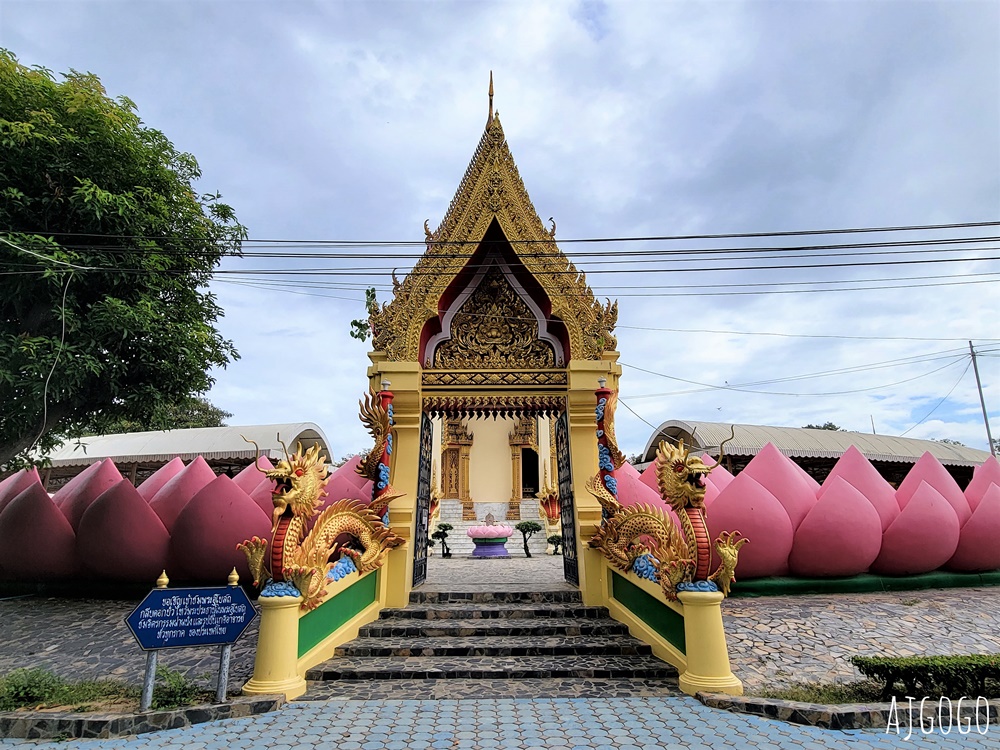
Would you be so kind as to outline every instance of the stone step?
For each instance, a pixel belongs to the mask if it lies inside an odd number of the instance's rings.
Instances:
[[[456,678],[447,680],[431,679],[307,681],[307,693],[296,700],[414,700],[479,699],[578,698],[615,698],[672,696],[681,695],[675,678],[647,679],[616,678],[600,679],[548,678],[500,679],[481,680]]]
[[[335,649],[335,656],[375,657],[406,656],[536,656],[581,655],[648,655],[652,653],[650,646],[636,639],[619,635],[587,636],[559,635],[444,637],[359,637]]]
[[[497,603],[520,602],[545,603],[580,603],[582,599],[579,590],[529,591],[496,591],[492,592],[480,591],[457,592],[425,591],[417,589],[410,592],[410,604],[469,603]]]
[[[378,620],[360,627],[359,637],[370,638],[396,637],[409,638],[432,637],[519,636],[531,636],[538,637],[559,635],[582,636],[594,636],[611,635],[627,636],[628,630],[626,626],[609,618],[546,617],[542,618],[521,618],[505,620],[485,619],[455,619],[427,620],[402,618]]]
[[[568,603],[544,603],[524,602],[484,603],[478,604],[458,602],[443,602],[445,603],[412,604],[404,608],[385,608],[380,612],[379,620],[404,620],[487,619],[492,620],[505,619],[585,618],[592,619],[609,617],[609,612],[605,607]]]
[[[388,680],[411,679],[460,679],[603,678],[660,679],[676,677],[676,669],[652,656],[642,655],[628,655],[618,656],[590,655],[566,656],[503,656],[461,657],[441,656],[373,658],[342,656],[327,661],[307,671],[306,680]]]

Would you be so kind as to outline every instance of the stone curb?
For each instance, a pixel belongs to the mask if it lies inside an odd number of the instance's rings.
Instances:
[[[214,720],[252,716],[277,710],[286,703],[283,695],[233,697],[228,703],[199,705],[171,710],[129,714],[109,713],[33,712],[24,711],[0,712],[0,738],[37,740],[42,739],[108,739],[162,730],[183,728]]]
[[[695,697],[708,707],[826,729],[839,730],[875,728],[887,728],[891,716],[894,728],[897,721],[904,730],[910,721],[907,700],[897,701],[896,712],[892,717],[891,703],[849,704],[828,705],[748,696],[736,696],[712,693],[698,692]],[[1000,700],[989,700],[985,709],[979,710],[974,698],[971,703],[963,704],[961,712],[955,712],[954,721],[969,719],[974,726],[978,721],[996,723],[1000,714]],[[929,700],[922,714],[928,722],[938,725],[938,702]],[[914,701],[913,725],[918,726],[919,701]]]

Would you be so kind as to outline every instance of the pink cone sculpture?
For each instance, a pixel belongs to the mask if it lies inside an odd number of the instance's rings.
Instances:
[[[952,570],[967,572],[982,572],[1000,569],[1000,491],[1000,485],[991,484],[983,496],[969,519],[961,528],[958,547],[946,567]]]
[[[0,564],[6,575],[17,580],[36,581],[71,577],[78,573],[79,565],[75,550],[75,535],[71,525],[40,484],[31,484],[8,504],[0,517]]]
[[[865,572],[878,556],[882,541],[881,520],[875,508],[862,493],[840,476],[823,486],[827,489],[796,530],[788,564],[793,576],[814,577],[852,576]]]
[[[872,572],[889,575],[911,575],[925,573],[939,568],[953,556],[958,546],[960,526],[958,518],[951,504],[933,487],[926,482],[921,482],[897,518],[884,533],[880,554],[872,565]]]
[[[964,524],[971,515],[971,509],[964,495],[954,479],[932,454],[926,451],[910,470],[897,490],[896,497],[900,508],[904,509],[923,481],[932,487],[952,505],[960,524]]]
[[[175,520],[190,500],[203,488],[217,477],[202,457],[198,456],[162,487],[150,501],[150,506],[159,517],[167,530],[172,533]]]
[[[184,464],[180,457],[174,457],[151,475],[136,488],[143,499],[148,503],[165,484],[184,469]]]
[[[123,478],[112,460],[105,460],[96,463],[68,483],[52,496],[53,501],[66,517],[74,531],[78,528],[82,515],[90,504],[101,494]]]
[[[86,510],[81,519],[77,535],[77,551],[85,567],[99,577],[114,580],[142,582],[153,582],[167,566],[169,534],[157,515],[127,479],[123,479],[98,497]]]
[[[788,558],[793,545],[793,528],[788,515],[781,503],[766,489],[744,471],[735,477],[728,487],[719,494],[707,516],[710,539],[715,540],[722,531],[736,529],[752,541],[740,550],[738,576],[742,579],[758,577],[787,575],[788,571]],[[712,570],[719,564],[717,555],[713,550]]]
[[[785,456],[772,444],[768,443],[748,464],[740,476],[745,474],[751,477],[774,496],[786,511],[793,529],[797,527],[813,507],[818,486],[811,478],[801,472],[789,458]],[[738,525],[731,528],[743,529]],[[746,536],[753,538],[747,531]]]
[[[900,510],[893,489],[868,460],[853,444],[839,459],[816,495],[820,499],[837,478],[845,480],[865,496],[879,514],[883,533],[899,514]]]
[[[225,475],[216,478],[200,490],[186,505],[178,516],[171,533],[170,557],[174,564],[178,564],[183,575],[190,579],[224,581],[234,566],[243,581],[249,580],[250,572],[244,555],[235,546],[254,536],[270,538],[271,520],[250,497]]]
[[[18,495],[33,484],[42,484],[36,468],[32,467],[31,469],[21,470],[0,482],[0,513]]]
[[[964,494],[972,510],[975,510],[991,485],[1000,486],[1000,463],[995,456],[990,456],[983,464],[975,469],[972,480],[965,490]],[[2,508],[2,495],[0,495],[0,508]]]

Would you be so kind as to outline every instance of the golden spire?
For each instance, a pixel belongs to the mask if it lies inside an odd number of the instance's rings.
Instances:
[[[490,71],[489,96],[489,114],[487,122],[487,127],[491,123],[494,115],[493,105],[494,91],[492,71]]]

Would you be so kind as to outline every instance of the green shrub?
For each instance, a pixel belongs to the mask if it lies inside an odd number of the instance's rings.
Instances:
[[[193,704],[201,697],[202,691],[197,685],[189,680],[184,674],[159,664],[156,671],[156,682],[154,686],[152,704],[152,709],[170,709]]]
[[[882,683],[881,700],[887,700],[893,695],[928,696],[987,696],[997,692],[997,684],[1000,680],[1000,655],[966,655],[958,656],[876,657],[851,657],[851,662],[864,676]]]
[[[15,669],[0,679],[0,709],[5,711],[41,705],[60,705],[71,706],[78,710],[86,710],[91,702],[109,700],[137,699],[139,693],[138,689],[116,681],[104,680],[76,682],[69,682],[41,668]]]
[[[50,701],[64,684],[64,680],[49,672],[39,668],[22,668],[14,670],[0,680],[0,710],[13,710],[20,707],[39,704]]]

